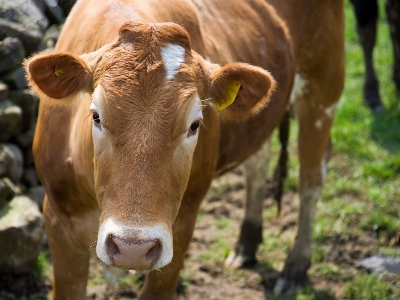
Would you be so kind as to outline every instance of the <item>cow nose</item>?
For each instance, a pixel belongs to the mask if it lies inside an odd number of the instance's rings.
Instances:
[[[113,266],[123,269],[140,270],[150,270],[159,258],[161,254],[162,248],[160,240],[156,239],[152,240],[143,240],[132,238],[123,238],[110,234],[106,241],[106,247],[107,255],[109,256]]]

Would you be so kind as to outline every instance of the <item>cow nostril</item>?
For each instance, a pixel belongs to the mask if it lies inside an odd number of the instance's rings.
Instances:
[[[160,257],[161,251],[161,244],[159,240],[158,239],[155,243],[155,245],[149,249],[145,256],[145,259],[153,262],[154,263]]]
[[[121,255],[120,250],[116,244],[115,243],[113,239],[113,235],[109,235],[106,241],[106,243],[107,255],[112,258],[116,258],[120,256]]]

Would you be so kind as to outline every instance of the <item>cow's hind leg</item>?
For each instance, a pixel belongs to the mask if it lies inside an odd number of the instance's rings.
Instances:
[[[311,262],[312,232],[316,211],[316,203],[322,191],[326,170],[325,152],[328,146],[330,139],[330,131],[333,121],[333,117],[336,104],[335,99],[329,104],[324,104],[314,105],[315,97],[309,96],[309,103],[303,100],[298,100],[295,105],[296,110],[299,121],[299,140],[298,144],[300,167],[300,178],[299,187],[300,209],[298,223],[298,229],[294,245],[289,254],[282,273],[275,286],[274,292],[277,294],[284,292],[290,293],[296,288],[304,283],[307,278],[307,271]]]
[[[225,262],[225,267],[230,268],[237,268],[255,263],[256,261],[256,253],[258,246],[262,241],[262,206],[266,191],[265,187],[267,175],[270,150],[269,149],[269,140],[256,154],[251,157],[244,163],[246,180],[246,201],[245,214],[240,233],[239,239],[234,249],[229,255]]]

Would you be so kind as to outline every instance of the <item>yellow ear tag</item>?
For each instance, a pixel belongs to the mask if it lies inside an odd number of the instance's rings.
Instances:
[[[241,85],[240,81],[233,81],[229,83],[227,87],[227,98],[222,101],[218,101],[218,103],[217,107],[219,111],[222,111],[234,102],[236,98]]]
[[[63,74],[63,70],[62,69],[58,69],[56,70],[55,70],[54,74],[57,78],[58,77],[62,74]]]

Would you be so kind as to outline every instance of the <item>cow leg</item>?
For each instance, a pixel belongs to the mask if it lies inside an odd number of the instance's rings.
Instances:
[[[44,207],[45,227],[51,254],[54,278],[53,283],[53,300],[73,300],[86,299],[86,290],[89,268],[90,253],[88,247],[83,247],[79,245],[79,234],[75,235],[74,228],[81,227],[77,230],[83,230],[84,226],[72,222],[73,217],[60,215],[55,213],[57,210],[52,207],[47,196],[45,196]],[[90,234],[86,234],[86,238],[90,236]]]
[[[229,255],[225,262],[225,267],[235,269],[244,266],[254,264],[256,261],[256,253],[258,246],[262,241],[262,206],[266,188],[265,187],[268,168],[268,164],[270,153],[269,142],[268,140],[256,154],[252,156],[244,162],[246,181],[246,200],[245,215],[241,227],[239,238],[234,249]]]
[[[377,113],[382,111],[383,107],[379,93],[379,85],[373,64],[373,51],[376,40],[376,36],[378,12],[378,8],[376,0],[352,0],[357,22],[357,29],[364,56],[365,70],[365,78],[363,90],[364,96],[364,102],[369,106],[372,111]]]
[[[330,129],[332,124],[335,105],[315,107],[317,106],[308,103],[304,101],[296,101],[295,106],[299,121],[299,139],[298,146],[299,150],[300,172],[299,192],[300,204],[300,209],[298,223],[298,229],[294,245],[289,254],[280,277],[275,285],[274,292],[278,294],[285,292],[291,293],[296,288],[305,282],[307,278],[307,271],[311,262],[312,230],[315,217],[317,201],[322,191],[323,183],[326,172],[325,152],[329,143],[330,137]]]
[[[397,89],[397,93],[400,94],[400,0],[387,0],[385,8],[386,8],[386,12],[388,20],[390,31],[393,47],[394,56],[393,79]]]

